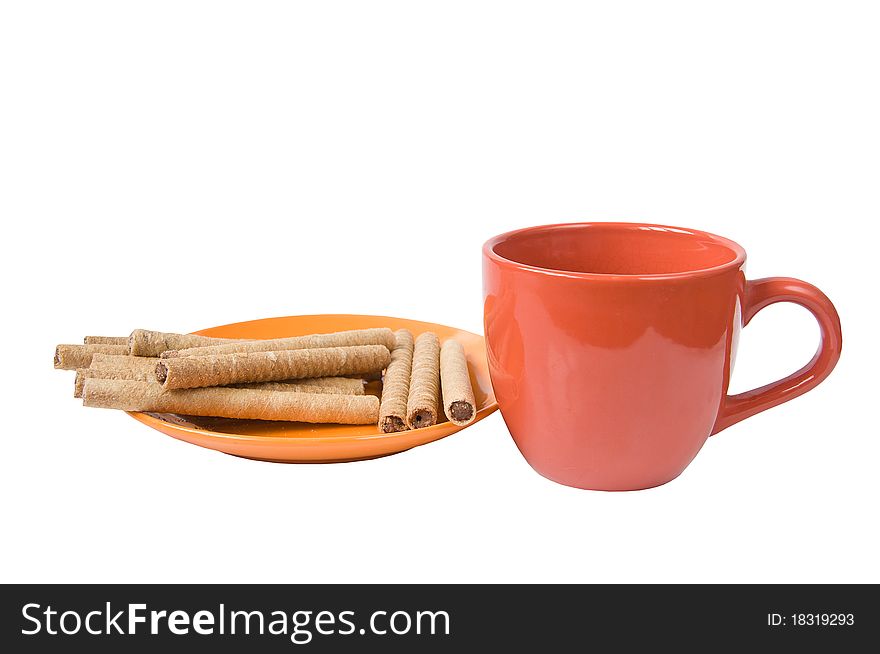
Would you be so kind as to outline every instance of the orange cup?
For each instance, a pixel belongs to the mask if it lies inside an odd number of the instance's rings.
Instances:
[[[805,393],[827,377],[840,357],[842,340],[839,316],[829,299],[816,287],[796,279],[777,277],[747,281],[744,274],[745,250],[733,241],[701,231],[656,225],[619,223],[580,223],[536,227],[510,232],[491,239],[483,246],[484,322],[490,375],[500,410],[518,448],[537,472],[561,484],[595,490],[636,490],[660,485],[677,477],[692,460],[709,436],[739,421]],[[781,301],[798,303],[813,313],[821,329],[821,345],[810,363],[787,378],[736,396],[727,393],[740,328],[765,306]]]

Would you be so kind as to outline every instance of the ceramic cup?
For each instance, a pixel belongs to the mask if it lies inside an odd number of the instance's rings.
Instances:
[[[558,483],[585,489],[630,490],[654,487],[676,478],[696,455],[708,437],[748,417],[807,392],[826,378],[840,357],[842,339],[839,318],[830,300],[814,286],[795,279],[778,277],[747,281],[744,274],[745,250],[731,240],[700,231],[656,225],[620,223],[581,223],[543,226],[514,231],[490,239],[483,247],[484,325],[491,378],[501,413],[520,451],[535,470]],[[785,379],[736,396],[727,394],[740,328],[765,306],[782,301],[799,304],[813,313],[821,329],[821,344],[811,362]]]

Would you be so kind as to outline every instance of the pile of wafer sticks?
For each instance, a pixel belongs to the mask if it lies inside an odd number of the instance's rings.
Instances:
[[[134,411],[231,418],[349,424],[375,424],[385,433],[428,427],[442,420],[440,410],[455,425],[467,425],[476,418],[476,406],[465,353],[460,343],[452,338],[441,343],[435,333],[425,331],[415,339],[407,329],[372,328],[330,333],[259,340],[228,339],[136,329],[127,337],[86,337],[83,344],[56,346],[54,367],[76,371],[74,395],[86,406]],[[364,392],[367,380],[382,380],[380,396]]]

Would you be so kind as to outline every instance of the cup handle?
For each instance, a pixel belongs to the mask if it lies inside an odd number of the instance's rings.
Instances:
[[[712,434],[717,433],[740,421],[799,396],[814,388],[830,374],[840,357],[842,344],[841,324],[836,309],[826,295],[817,288],[805,282],[793,278],[771,277],[746,282],[744,306],[742,319],[744,328],[760,310],[777,302],[792,302],[807,308],[818,321],[820,329],[820,343],[817,351],[810,362],[798,371],[783,379],[737,395],[727,395],[723,400]]]

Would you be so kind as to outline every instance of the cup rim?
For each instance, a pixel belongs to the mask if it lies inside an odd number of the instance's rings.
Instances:
[[[557,223],[527,227],[509,231],[490,238],[483,244],[483,256],[498,264],[526,271],[558,277],[611,281],[642,280],[646,281],[697,278],[717,275],[733,269],[738,269],[745,263],[746,253],[743,247],[729,239],[703,230],[648,223],[626,222],[584,221],[586,222]],[[666,230],[691,236],[696,236],[713,241],[733,251],[735,256],[732,260],[715,266],[675,272],[638,274],[583,272],[540,267],[509,259],[498,254],[494,248],[498,245],[516,236],[529,233],[557,231],[579,227],[591,227],[593,226],[626,230],[641,228]]]

